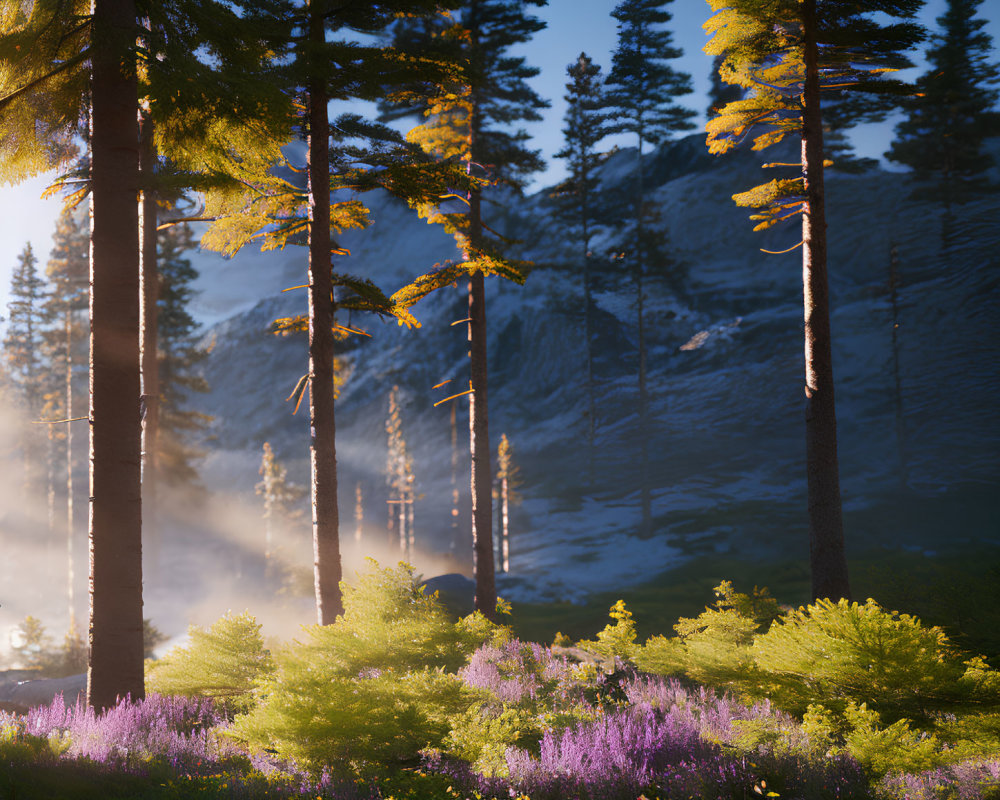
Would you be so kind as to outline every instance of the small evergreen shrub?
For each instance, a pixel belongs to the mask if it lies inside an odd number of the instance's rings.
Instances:
[[[633,658],[638,647],[635,642],[636,636],[635,624],[632,618],[632,613],[627,609],[623,600],[619,599],[610,610],[610,616],[616,622],[607,625],[604,629],[597,633],[596,640],[583,640],[578,643],[578,647],[588,650],[609,659],[619,658],[628,660]]]
[[[305,637],[276,654],[276,671],[260,683],[261,704],[235,720],[229,734],[253,749],[266,749],[315,771],[326,769],[362,776],[419,762],[419,750],[441,746],[453,719],[466,712],[479,696],[454,673],[486,638],[501,642],[508,633],[477,614],[455,624],[435,596],[423,593],[409,564],[386,570],[374,563],[370,571],[360,576],[356,587],[342,584],[345,612],[333,625],[304,627]]]
[[[708,608],[696,618],[681,618],[675,626],[676,638],[653,636],[634,654],[634,661],[642,670],[653,674],[668,675],[685,674],[697,682],[718,687],[741,688],[752,682],[755,666],[751,648],[756,635],[769,627],[780,614],[779,606],[766,589],[754,589],[752,594],[737,593],[731,582],[725,581],[713,590],[717,598],[713,608]]]
[[[820,600],[813,605],[786,613],[766,634],[756,637],[752,648],[754,664],[763,681],[755,691],[766,693],[778,706],[802,715],[810,704],[821,704],[843,715],[851,702],[875,710],[888,725],[902,719],[929,723],[937,712],[952,711],[966,703],[981,709],[1000,705],[1000,683],[996,672],[978,658],[968,662],[953,648],[941,628],[922,626],[917,618],[884,610],[872,599],[863,604]]]
[[[146,686],[149,691],[161,694],[211,698],[221,707],[231,712],[247,711],[254,703],[253,689],[258,681],[273,672],[273,659],[264,646],[260,625],[253,616],[245,612],[239,615],[225,615],[207,629],[192,625],[189,629],[190,642],[186,646],[174,648],[159,661],[146,661]]]

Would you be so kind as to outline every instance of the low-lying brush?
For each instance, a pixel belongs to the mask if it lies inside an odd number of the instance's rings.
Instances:
[[[58,700],[25,716],[0,716],[0,763],[11,765],[0,797],[317,797],[332,800],[474,798],[549,800],[719,799],[761,797],[809,800],[998,800],[1000,792],[1000,676],[984,660],[960,653],[941,631],[870,602],[859,604],[821,602],[785,613],[763,589],[747,596],[722,583],[715,606],[676,625],[676,635],[638,642],[632,614],[620,601],[611,609],[612,624],[575,647],[548,647],[515,639],[508,629],[474,615],[455,622],[433,596],[423,594],[411,568],[381,569],[376,566],[345,592],[345,614],[332,626],[306,628],[303,637],[271,655],[264,650],[252,617],[225,618],[150,669],[150,684],[178,694],[122,703],[102,714]]]

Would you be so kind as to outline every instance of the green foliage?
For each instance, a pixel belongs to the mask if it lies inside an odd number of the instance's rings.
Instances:
[[[58,664],[58,657],[53,648],[51,637],[45,630],[45,625],[37,618],[29,615],[17,626],[16,643],[12,643],[11,648],[14,657],[24,668],[37,669],[43,672],[50,672]]]
[[[910,166],[921,179],[936,179],[945,202],[964,199],[965,190],[988,188],[983,175],[995,161],[983,148],[984,139],[1000,134],[1000,112],[995,111],[1000,94],[1000,65],[990,60],[995,51],[991,38],[985,29],[988,20],[976,15],[983,0],[949,0],[944,14],[936,20],[941,29],[932,38],[932,46],[927,52],[929,70],[916,81],[917,93],[905,99],[904,108],[908,116],[896,126],[896,138],[886,155],[888,159]]]
[[[510,747],[526,748],[536,744],[540,737],[538,718],[528,709],[504,704],[500,709],[484,703],[476,703],[450,720],[451,727],[442,744],[442,751],[470,763],[475,770],[488,777],[509,775],[505,752]]]
[[[143,638],[144,658],[148,659],[153,658],[153,654],[156,648],[169,640],[169,637],[160,630],[148,619],[143,619]]]
[[[190,227],[186,224],[161,231],[158,236],[157,266],[160,278],[157,305],[158,355],[160,398],[159,432],[156,445],[160,450],[155,460],[158,473],[169,485],[195,487],[199,484],[196,462],[203,454],[193,443],[203,434],[212,417],[186,407],[193,393],[204,394],[210,390],[198,367],[208,353],[199,343],[199,325],[189,313],[188,305],[194,293],[192,285],[199,275],[185,254],[197,246]]]
[[[424,594],[411,566],[402,563],[396,569],[380,568],[373,561],[371,569],[359,577],[356,586],[342,585],[345,612],[333,625],[305,627],[305,637],[275,655],[276,672],[260,684],[261,704],[234,722],[231,735],[253,747],[269,748],[314,770],[328,767],[334,771],[361,774],[380,769],[397,769],[416,760],[421,749],[440,746],[449,730],[451,718],[463,713],[476,697],[454,673],[472,651],[486,640],[505,636],[504,629],[487,622],[480,613],[454,624],[436,597]]]
[[[661,27],[671,20],[671,14],[664,9],[673,0],[621,0],[611,13],[617,22],[618,40],[607,82],[609,111],[613,120],[609,125],[608,133],[630,132],[637,135],[641,154],[643,141],[656,144],[678,131],[689,130],[695,126],[689,121],[697,113],[674,103],[674,98],[692,92],[690,75],[673,70],[666,62],[680,57],[684,51],[672,45],[672,34]]]
[[[18,257],[18,264],[12,271],[6,335],[3,342],[5,359],[7,363],[9,375],[18,391],[20,403],[32,414],[36,414],[42,403],[42,329],[46,316],[43,304],[45,297],[45,282],[36,269],[37,260],[29,242]]]
[[[894,98],[907,89],[900,81],[885,78],[888,73],[912,65],[903,53],[921,40],[922,28],[910,21],[922,4],[917,0],[875,0],[862,4],[847,0],[831,0],[817,4],[818,25],[805,25],[807,4],[787,0],[707,0],[714,13],[704,26],[711,38],[704,51],[716,58],[717,74],[723,82],[742,88],[741,96],[713,109],[715,113],[706,125],[709,152],[724,153],[752,137],[754,151],[779,143],[787,135],[802,135],[806,78],[805,49],[817,46],[820,58],[812,78],[818,78],[820,91],[837,102],[822,106],[823,124],[841,133],[851,125],[883,117]],[[799,214],[804,208],[804,174],[796,179],[778,180],[733,197],[738,204],[764,209],[751,218],[759,222],[757,231]],[[815,41],[806,41],[806,29],[815,30]],[[838,141],[837,150],[844,153],[844,144]]]
[[[817,743],[829,744],[829,753],[846,752],[856,759],[871,774],[881,776],[893,770],[919,772],[934,768],[942,762],[938,754],[940,744],[936,737],[912,728],[908,720],[899,720],[887,726],[883,726],[880,715],[865,704],[850,701],[842,715],[835,715],[821,705],[810,705],[805,716],[804,725]]]
[[[24,668],[37,670],[38,677],[55,678],[78,674],[86,671],[88,663],[88,646],[76,628],[67,631],[61,646],[55,646],[43,623],[38,619],[29,615],[18,625],[16,639],[11,648],[15,660]]]
[[[699,682],[718,687],[742,685],[750,681],[755,669],[751,649],[755,636],[770,625],[780,612],[778,605],[765,588],[755,588],[751,594],[738,593],[731,582],[724,581],[712,591],[718,596],[713,608],[708,608],[696,618],[681,618],[675,626],[677,638],[671,639],[661,636],[651,637],[633,658],[640,669],[659,674],[686,674]]]
[[[615,624],[609,624],[596,635],[596,641],[588,640],[582,640],[578,643],[579,647],[592,651],[602,656],[612,658],[632,659],[635,655],[638,648],[635,642],[636,638],[635,624],[632,618],[632,613],[627,609],[623,600],[619,599],[611,608],[609,613]]]
[[[237,615],[226,614],[207,629],[192,625],[189,629],[190,642],[186,646],[174,648],[159,661],[146,661],[146,687],[148,691],[160,693],[210,697],[230,711],[246,711],[256,702],[252,692],[257,682],[273,672],[274,666],[270,653],[265,649],[259,623],[248,613]]]
[[[863,604],[823,600],[786,614],[765,634],[757,638],[753,646],[754,663],[766,678],[765,691],[779,706],[801,714],[810,703],[821,703],[843,714],[850,702],[867,704],[892,722],[904,718],[928,720],[935,711],[965,699],[979,702],[1000,702],[992,674],[981,661],[967,667],[939,627],[926,628],[913,616],[884,611],[873,599]]]

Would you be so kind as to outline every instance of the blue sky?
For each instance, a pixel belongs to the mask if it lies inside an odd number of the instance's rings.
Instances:
[[[561,146],[561,128],[565,105],[563,98],[566,68],[583,50],[607,72],[616,40],[615,20],[609,15],[618,0],[550,0],[549,5],[537,12],[549,24],[523,51],[530,64],[541,69],[541,74],[532,82],[537,92],[553,103],[543,121],[529,126],[536,147],[540,148],[548,164],[548,170],[538,176],[531,190],[557,182],[563,176],[563,164],[552,156]],[[0,312],[5,316],[10,273],[27,241],[31,241],[42,270],[48,258],[54,224],[61,205],[57,199],[41,200],[40,196],[49,180],[41,176],[15,187],[0,187]],[[669,9],[675,17],[670,25],[676,44],[683,48],[685,54],[674,66],[692,75],[695,92],[681,100],[703,115],[706,104],[711,58],[702,52],[706,37],[701,26],[711,13],[705,0],[675,0]],[[892,134],[892,124],[866,127],[855,134],[856,145],[864,155],[879,156],[887,147]],[[980,15],[990,21],[988,29],[996,45],[1000,40],[1000,3],[988,0],[980,7]],[[946,5],[944,0],[930,0],[921,15],[921,21],[931,29]],[[630,137],[622,137],[607,144],[631,145]]]

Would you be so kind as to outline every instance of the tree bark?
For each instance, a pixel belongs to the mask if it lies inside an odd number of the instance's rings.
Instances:
[[[147,114],[140,117],[140,169],[142,184],[140,207],[140,365],[144,403],[144,419],[142,424],[144,536],[147,554],[147,566],[155,566],[159,560],[160,544],[158,526],[159,443],[160,392],[158,348],[158,315],[159,275],[157,265],[157,208],[153,185],[155,166],[155,154],[153,140],[153,123]]]
[[[636,245],[634,263],[637,298],[638,347],[639,439],[640,449],[641,537],[646,538],[652,536],[651,503],[651,492],[649,474],[648,440],[649,436],[647,376],[647,358],[644,325],[644,289],[643,285],[644,265],[644,242],[643,223],[644,201],[644,180],[642,160],[643,138],[640,128],[638,147],[638,168]]]
[[[592,298],[591,285],[590,250],[589,207],[588,172],[584,167],[581,183],[582,187],[581,210],[583,256],[584,320],[587,374],[588,410],[588,483],[593,487],[595,479],[595,459],[596,411],[594,377]]]
[[[472,393],[470,397],[470,434],[473,558],[473,568],[476,585],[474,607],[490,619],[496,619],[496,594],[492,526],[492,470],[488,426],[486,315],[485,308],[485,284],[483,272],[477,271],[469,280],[469,311],[468,336],[470,344],[470,374]],[[480,206],[478,193],[472,193],[473,226],[476,227]]]
[[[806,420],[806,447],[812,588],[813,598],[851,598],[845,551],[839,476],[827,265],[822,124],[818,64],[816,0],[802,0],[804,61],[806,73],[803,101],[802,162],[806,185],[806,205],[803,220],[803,280]]]
[[[471,466],[470,479],[472,511],[473,569],[475,584],[474,607],[489,619],[496,620],[495,562],[492,523],[492,457],[489,440],[488,411],[487,336],[485,298],[485,275],[478,269],[470,276],[468,330],[470,369],[469,421]],[[468,149],[469,161],[468,170],[471,175],[475,165],[481,165],[485,162],[480,153],[481,100],[474,89],[471,95]],[[476,190],[469,192],[469,240],[471,252],[464,253],[466,260],[479,255],[483,237],[481,191]],[[478,2],[471,0],[467,9],[470,52],[476,53],[479,47],[478,26]]]
[[[509,515],[509,480],[506,475],[501,479],[500,494],[501,520],[501,535],[502,539],[501,550],[501,568],[504,573],[509,573],[510,563]]]
[[[339,519],[335,432],[333,326],[334,320],[330,225],[329,137],[328,101],[324,65],[319,64],[319,55],[325,41],[325,29],[321,4],[311,0],[309,8],[309,32],[310,56],[308,163],[309,193],[309,352],[311,443],[311,492],[313,519],[314,579],[318,622],[322,625],[332,624],[343,610],[340,588],[342,573],[339,542]]]
[[[136,11],[134,0],[95,0],[92,27],[91,201],[90,396],[90,654],[86,702],[97,709],[107,708],[128,694],[135,700],[144,697],[141,535],[138,200],[139,192],[136,70],[134,51]]]
[[[458,461],[459,457],[457,429],[457,401],[451,402],[450,419],[451,447],[451,496],[452,500],[451,515],[451,551],[456,552],[459,547],[459,519],[460,513],[459,506],[460,494],[458,480]]]
[[[67,600],[69,616],[69,634],[76,634],[75,601],[74,536],[74,495],[73,472],[73,423],[66,423],[66,489],[67,497],[66,520],[67,574]],[[73,395],[72,380],[73,312],[68,303],[64,313],[64,327],[66,352],[65,375],[65,395],[66,419],[73,419]]]
[[[889,285],[892,316],[892,333],[891,338],[893,362],[895,423],[899,464],[899,479],[901,491],[905,492],[908,487],[908,460],[906,438],[905,418],[901,380],[899,333],[899,303],[898,292],[900,284],[898,248],[894,243],[890,249]]]

